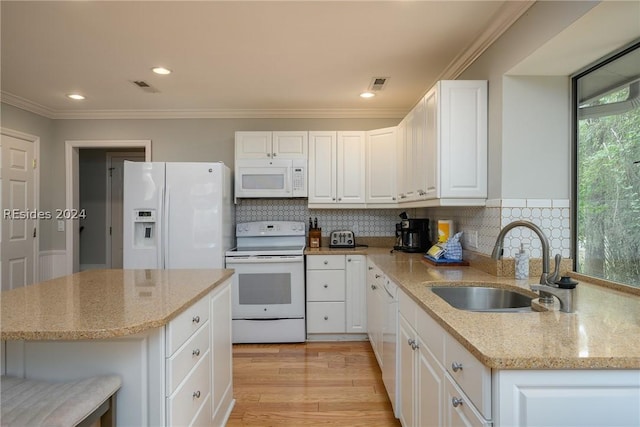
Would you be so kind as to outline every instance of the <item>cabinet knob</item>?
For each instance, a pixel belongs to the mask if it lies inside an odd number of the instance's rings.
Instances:
[[[376,279],[382,277],[381,275],[377,274],[375,274],[375,277]]]
[[[372,284],[371,287],[372,290],[376,290],[377,288],[378,287]]]
[[[457,407],[463,404],[463,399],[454,396],[452,399],[452,403],[453,407]]]
[[[202,393],[198,390],[197,392],[196,390],[193,394],[193,398],[200,398],[201,394]]]
[[[414,340],[411,346],[412,350],[417,350],[419,348],[419,344]]]
[[[347,261],[350,262],[352,261],[351,258],[348,258]]]
[[[198,357],[200,354],[200,350],[198,349],[196,349],[192,351],[192,355]]]
[[[453,362],[452,365],[452,370],[455,372],[461,371],[463,368],[463,367],[462,363],[457,362]]]
[[[271,157],[271,153],[267,153],[267,157]]]
[[[369,266],[368,265],[368,270],[373,270],[373,267]]]
[[[335,201],[337,199],[333,198],[332,197],[332,201]]]
[[[324,316],[324,320],[328,320],[328,316]]]
[[[326,259],[324,262],[324,265],[328,265],[328,261]]]
[[[200,321],[200,317],[196,315],[197,316],[195,316],[192,318],[192,322],[198,324]]]
[[[328,288],[328,284],[324,284],[323,286],[325,289]]]
[[[274,153],[273,152],[272,157],[276,157],[277,153]]]
[[[338,201],[341,201],[342,199],[343,198],[338,198]]]
[[[414,340],[410,338],[409,340],[408,338],[408,344],[409,346],[413,346],[415,342]]]

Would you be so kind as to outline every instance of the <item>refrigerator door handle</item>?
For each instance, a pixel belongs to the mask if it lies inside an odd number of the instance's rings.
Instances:
[[[164,213],[163,209],[165,201],[164,200],[164,186],[161,186],[159,190],[158,199],[158,211],[156,227],[157,233],[157,266],[156,268],[160,269],[164,268],[164,246],[163,242],[164,236]]]
[[[163,223],[165,227],[163,246],[164,250],[164,268],[166,269],[170,268],[169,263],[170,256],[169,252],[170,248],[170,238],[169,234],[170,230],[170,191],[168,187],[165,189],[164,211],[165,218]]]

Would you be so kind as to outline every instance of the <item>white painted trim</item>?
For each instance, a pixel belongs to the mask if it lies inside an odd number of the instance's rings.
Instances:
[[[110,234],[111,214],[111,181],[110,176],[107,175],[106,184],[105,206],[106,212],[105,220],[106,228],[105,226],[106,258],[106,263],[104,268],[112,268],[111,236]],[[111,163],[113,157],[130,157],[128,158],[141,157],[139,153],[126,152],[112,151],[106,152],[106,163],[105,161],[106,173],[109,175]]]
[[[34,173],[34,207],[36,211],[40,211],[39,197],[40,181],[40,166],[41,162],[40,155],[40,137],[11,129],[0,127],[0,133],[4,135],[34,143],[34,159],[36,162],[36,167]],[[37,236],[34,240],[33,257],[33,275],[34,283],[38,281],[39,275],[39,253],[41,230],[40,222],[36,224]]]
[[[80,271],[91,270],[102,269],[106,269],[109,267],[105,264],[80,264],[80,268],[79,266]]]
[[[49,250],[40,252],[39,257],[40,266],[38,280],[40,281],[44,281],[56,278],[66,274],[66,250]]]
[[[78,188],[77,178],[79,168],[78,163],[78,153],[80,148],[108,149],[135,148],[144,148],[145,154],[145,161],[151,161],[151,140],[77,140],[75,141],[69,140],[65,142],[65,183],[66,201],[65,205],[67,209],[77,208]],[[72,274],[74,270],[75,255],[74,250],[74,232],[75,228],[68,223],[68,219],[65,228],[66,237],[65,242],[67,254],[67,274]]]

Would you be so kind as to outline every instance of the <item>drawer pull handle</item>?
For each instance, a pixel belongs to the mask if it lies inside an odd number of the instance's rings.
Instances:
[[[328,284],[324,284],[324,286],[323,286],[325,289],[328,288]]]
[[[192,322],[198,324],[200,321],[200,317],[196,315],[196,316],[193,317]]]
[[[201,394],[201,393],[199,390],[193,393],[193,398],[200,398]]]
[[[328,320],[328,316],[324,316],[324,320]]]
[[[463,404],[463,400],[462,398],[454,397],[452,399],[452,403],[453,407],[457,407]]]
[[[455,372],[461,371],[463,368],[463,367],[462,363],[457,362],[453,362],[452,365],[452,370]]]
[[[192,355],[198,357],[200,354],[200,350],[198,349],[196,349],[192,351]]]

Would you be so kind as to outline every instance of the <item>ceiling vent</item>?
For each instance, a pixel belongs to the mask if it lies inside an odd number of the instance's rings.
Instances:
[[[159,93],[160,91],[152,86],[146,82],[142,80],[139,80],[131,82],[134,84],[138,87],[144,91],[148,93]]]
[[[371,82],[369,88],[370,91],[375,92],[383,90],[385,86],[389,79],[388,77],[374,77]]]

